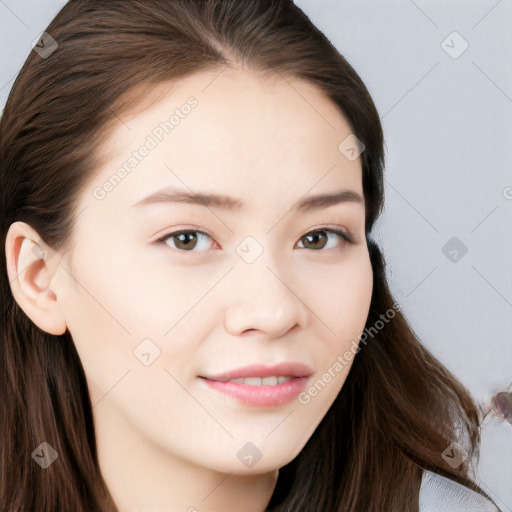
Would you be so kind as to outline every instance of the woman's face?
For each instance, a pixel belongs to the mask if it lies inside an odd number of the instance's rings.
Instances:
[[[334,105],[313,86],[300,80],[269,79],[247,71],[231,70],[193,75],[137,115],[120,115],[116,133],[101,147],[107,161],[80,194],[72,251],[63,259],[58,300],[87,375],[100,451],[110,445],[125,446],[128,460],[144,453],[163,459],[173,457],[225,472],[243,473],[271,471],[291,461],[305,445],[343,386],[369,310],[373,280],[365,234],[365,217],[361,164],[349,125]],[[226,372],[234,378],[255,377],[241,382],[211,382]],[[263,372],[260,367],[244,374],[237,369],[257,365],[267,366],[291,364]],[[310,199],[318,195],[343,193],[340,201]],[[296,377],[288,381],[257,380],[257,376]],[[203,203],[185,198],[204,193]],[[355,238],[353,245],[335,230]]]

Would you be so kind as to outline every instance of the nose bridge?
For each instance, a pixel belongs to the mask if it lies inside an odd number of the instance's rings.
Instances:
[[[228,302],[225,319],[226,328],[232,335],[240,335],[245,331],[252,330],[261,331],[270,337],[279,337],[297,325],[304,327],[307,320],[307,308],[294,287],[294,280],[290,279],[290,272],[282,271],[282,266],[276,257],[272,256],[271,251],[265,251],[261,247],[260,254],[256,256],[258,249],[253,241],[247,240],[236,249],[240,257],[236,262],[232,273],[233,285],[231,298]]]

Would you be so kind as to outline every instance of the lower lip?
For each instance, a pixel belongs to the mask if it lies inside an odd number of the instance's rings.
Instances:
[[[304,389],[307,381],[307,377],[298,377],[273,386],[255,386],[229,381],[218,381],[201,378],[209,387],[226,395],[246,405],[258,407],[274,407],[286,404],[294,400],[299,393]]]

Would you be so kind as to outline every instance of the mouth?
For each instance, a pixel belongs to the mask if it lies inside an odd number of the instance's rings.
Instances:
[[[294,400],[297,396],[305,387],[308,379],[305,377],[285,377],[286,380],[275,384],[261,384],[263,379],[257,378],[243,379],[243,383],[235,380],[211,380],[207,378],[201,378],[209,390],[225,395],[231,400],[244,405],[254,407],[276,407],[284,405]],[[249,380],[250,384],[246,383]]]
[[[313,370],[306,364],[297,362],[284,362],[282,363],[273,365],[257,364],[237,368],[213,375],[205,375],[204,378],[217,381],[233,381],[239,379],[248,380],[247,385],[275,385],[274,379],[279,379],[283,382],[287,379],[303,377],[308,377],[313,374]],[[250,379],[259,379],[259,381],[255,380],[251,382]]]
[[[314,373],[310,367],[301,363],[285,363],[273,366],[256,365],[240,368],[212,376],[199,376],[208,389],[226,395],[231,399],[241,404],[256,407],[277,407],[291,402],[304,389],[309,377]]]
[[[288,376],[270,376],[268,377],[251,377],[245,378],[221,379],[207,379],[210,380],[214,380],[218,382],[234,382],[251,386],[275,386],[284,382],[285,382],[298,377]]]

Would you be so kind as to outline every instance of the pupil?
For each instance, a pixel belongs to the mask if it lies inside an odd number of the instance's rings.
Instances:
[[[311,239],[315,240],[312,242],[314,246],[317,242],[318,244],[318,239],[321,235],[324,232],[320,231],[317,231],[319,232],[315,232],[315,234],[311,235],[306,235],[306,237],[304,237],[308,240],[308,244],[310,239]],[[322,244],[320,248],[323,247]]]
[[[188,233],[182,233],[178,235],[177,234],[178,242],[177,247],[181,244],[184,249],[189,248],[194,246],[195,245],[196,237],[190,232],[186,232]],[[190,240],[184,242],[183,237],[186,239],[190,238],[195,240],[192,240],[192,244],[189,244]]]

